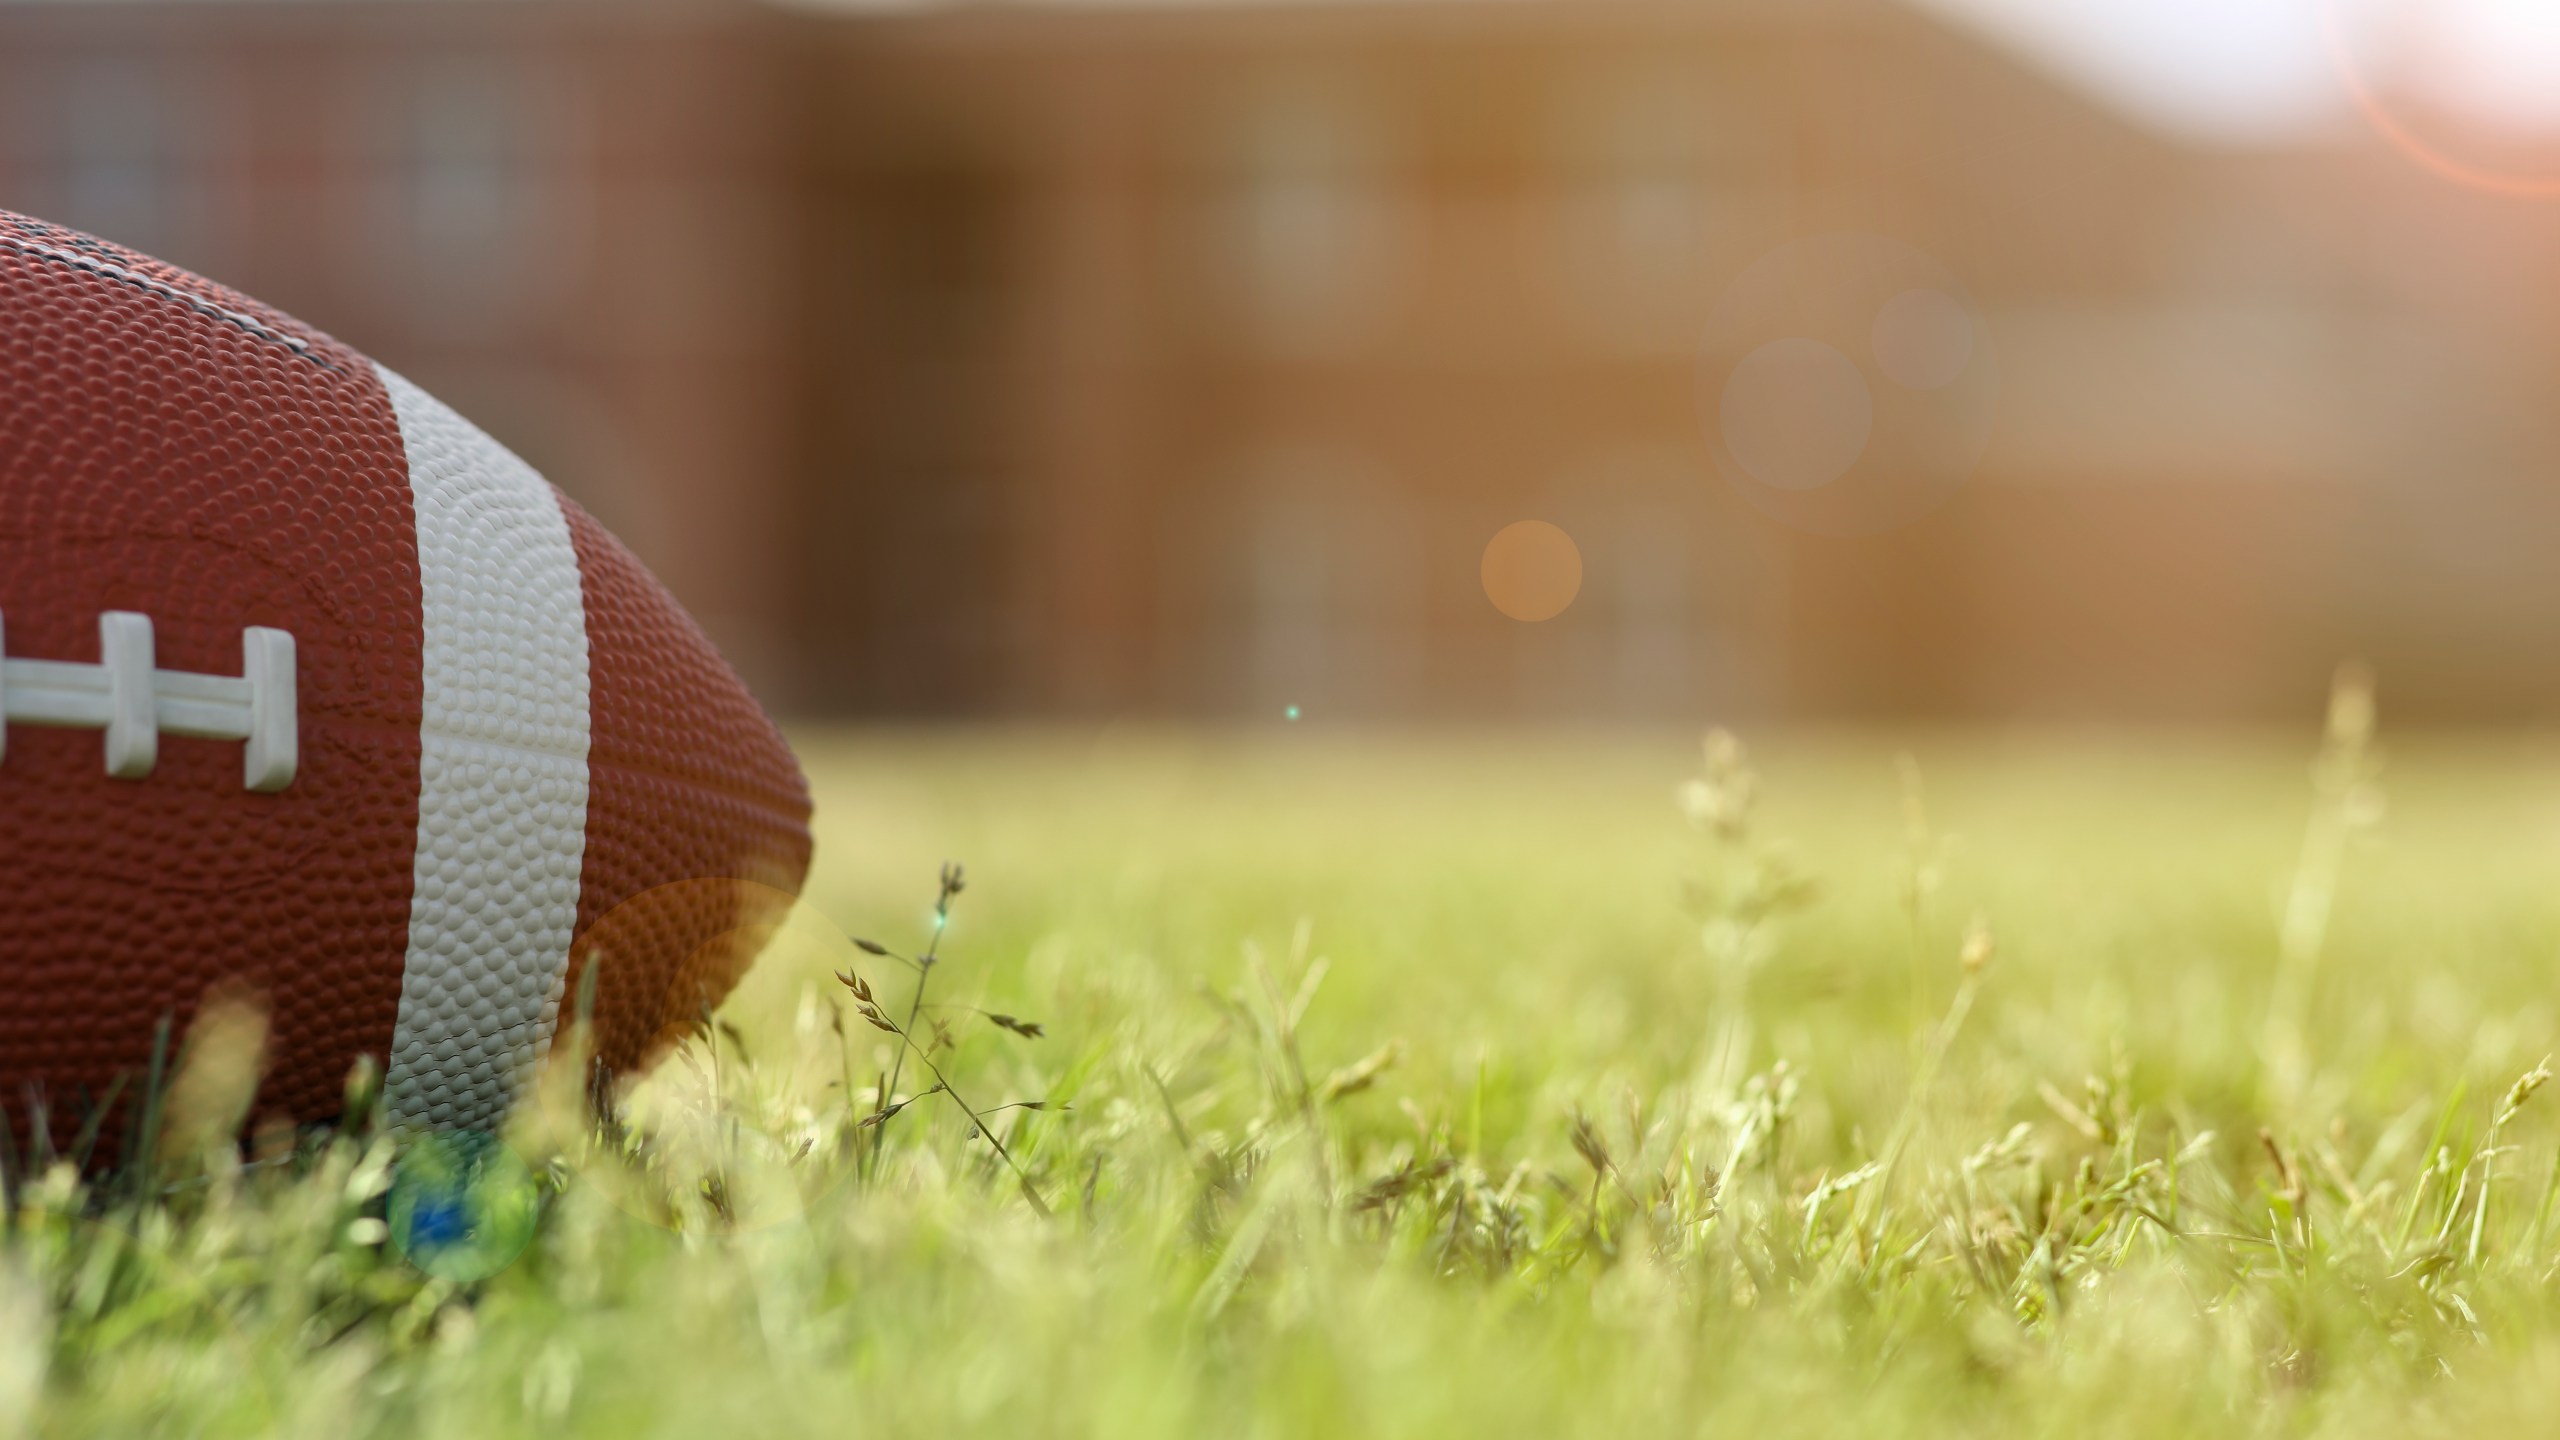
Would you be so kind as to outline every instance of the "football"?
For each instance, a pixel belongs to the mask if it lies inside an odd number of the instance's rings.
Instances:
[[[22,1143],[39,1114],[56,1140],[89,1123],[116,1133],[208,991],[237,986],[263,999],[270,1039],[256,1112],[310,1122],[334,1117],[358,1057],[377,1058],[389,1122],[408,1129],[494,1129],[570,1017],[586,1016],[597,1065],[617,1076],[641,1072],[729,991],[802,881],[810,856],[808,791],[791,749],[679,603],[610,535],[521,461],[425,392],[318,331],[196,276],[62,227],[0,212],[0,980],[0,1098]]]

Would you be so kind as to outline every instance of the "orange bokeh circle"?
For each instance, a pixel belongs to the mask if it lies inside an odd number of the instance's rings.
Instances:
[[[1480,566],[1481,583],[1490,602],[1505,615],[1525,623],[1548,620],[1571,606],[1581,586],[1583,571],[1582,555],[1571,537],[1561,528],[1546,521],[1524,520],[1506,526],[1485,545]]]

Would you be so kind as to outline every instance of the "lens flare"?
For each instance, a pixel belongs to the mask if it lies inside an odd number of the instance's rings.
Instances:
[[[554,1154],[578,1180],[633,1216],[677,1230],[749,1231],[798,1221],[810,1206],[846,1182],[857,1114],[848,1108],[872,1103],[852,1095],[856,1045],[868,1046],[869,1031],[832,1020],[824,1000],[836,976],[871,964],[840,929],[806,900],[768,887],[738,906],[746,922],[704,942],[706,952],[740,947],[756,961],[721,1010],[744,1018],[736,1029],[711,1016],[643,1076],[599,1072],[595,1042],[616,977],[612,952],[600,946],[590,963],[599,980],[562,999],[561,1030],[516,1138],[538,1154]],[[643,892],[622,906],[636,924],[681,905],[690,897]],[[602,1099],[618,1123],[609,1130],[595,1126],[590,1108]],[[753,882],[706,879],[664,886],[749,887]],[[745,1052],[747,1032],[757,1036],[752,1057]],[[799,995],[796,1020],[781,1019]],[[601,920],[594,932],[617,933]]]
[[[1872,534],[1906,524],[1930,512],[1969,477],[1989,446],[1999,384],[1988,324],[1959,281],[1944,265],[1906,243],[1872,234],[1835,233],[1804,237],[1769,252],[1737,276],[1711,313],[1700,347],[1697,410],[1720,472],[1755,508],[1794,528],[1830,535]]]
[[[1815,339],[1790,337],[1761,345],[1744,358],[1724,384],[1719,407],[1725,441],[1740,466],[1763,484],[1789,491],[1811,490],[1837,480],[1856,464],[1874,432],[1874,395],[1857,365],[1838,349]]]
[[[1955,298],[1935,289],[1915,288],[1901,292],[1879,308],[1871,338],[1874,358],[1889,379],[1909,389],[1929,392],[1957,382],[1972,359],[1975,343],[1972,315]]]
[[[2388,103],[2356,55],[2334,0],[2322,7],[2323,27],[2335,70],[2353,106],[2374,132],[2413,163],[2442,179],[2480,192],[2521,199],[2560,197],[2560,173],[2508,170],[2463,158],[2422,134]]]

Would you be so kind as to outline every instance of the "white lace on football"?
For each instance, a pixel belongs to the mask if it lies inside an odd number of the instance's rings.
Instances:
[[[298,767],[295,637],[279,628],[249,627],[243,631],[243,668],[238,677],[156,669],[153,622],[140,612],[108,611],[100,615],[100,663],[0,658],[0,715],[7,723],[104,730],[105,770],[114,779],[146,779],[157,766],[160,734],[245,742],[244,785],[250,791],[273,794],[289,787]],[[0,762],[6,762],[6,726],[0,724]],[[5,617],[0,617],[0,657],[6,656]]]

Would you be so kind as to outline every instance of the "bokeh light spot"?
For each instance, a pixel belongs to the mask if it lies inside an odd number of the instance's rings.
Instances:
[[[1583,568],[1579,547],[1563,529],[1544,521],[1529,520],[1512,523],[1496,534],[1484,549],[1480,570],[1482,585],[1489,600],[1504,615],[1523,622],[1545,621],[1567,609],[1581,587]]]
[[[1736,366],[1721,392],[1720,413],[1724,442],[1737,462],[1759,482],[1783,490],[1809,490],[1828,484],[1850,471],[1864,452],[1874,429],[1874,396],[1855,362],[1833,346],[1809,338],[1795,337],[1768,342],[1755,349]]]
[[[1697,407],[1719,471],[1746,502],[1789,527],[1826,535],[1872,535],[1898,528],[1933,510],[1970,476],[1986,451],[1996,407],[1999,359],[1991,328],[1958,279],[1935,259],[1896,239],[1859,233],[1828,233],[1793,240],[1761,256],[1725,289],[1701,337]]]
[[[1958,380],[1973,357],[1974,329],[1971,314],[1956,299],[1936,289],[1916,288],[1900,292],[1879,308],[1872,332],[1873,354],[1880,369],[1894,382],[1911,390],[1929,391],[1942,388]]]

